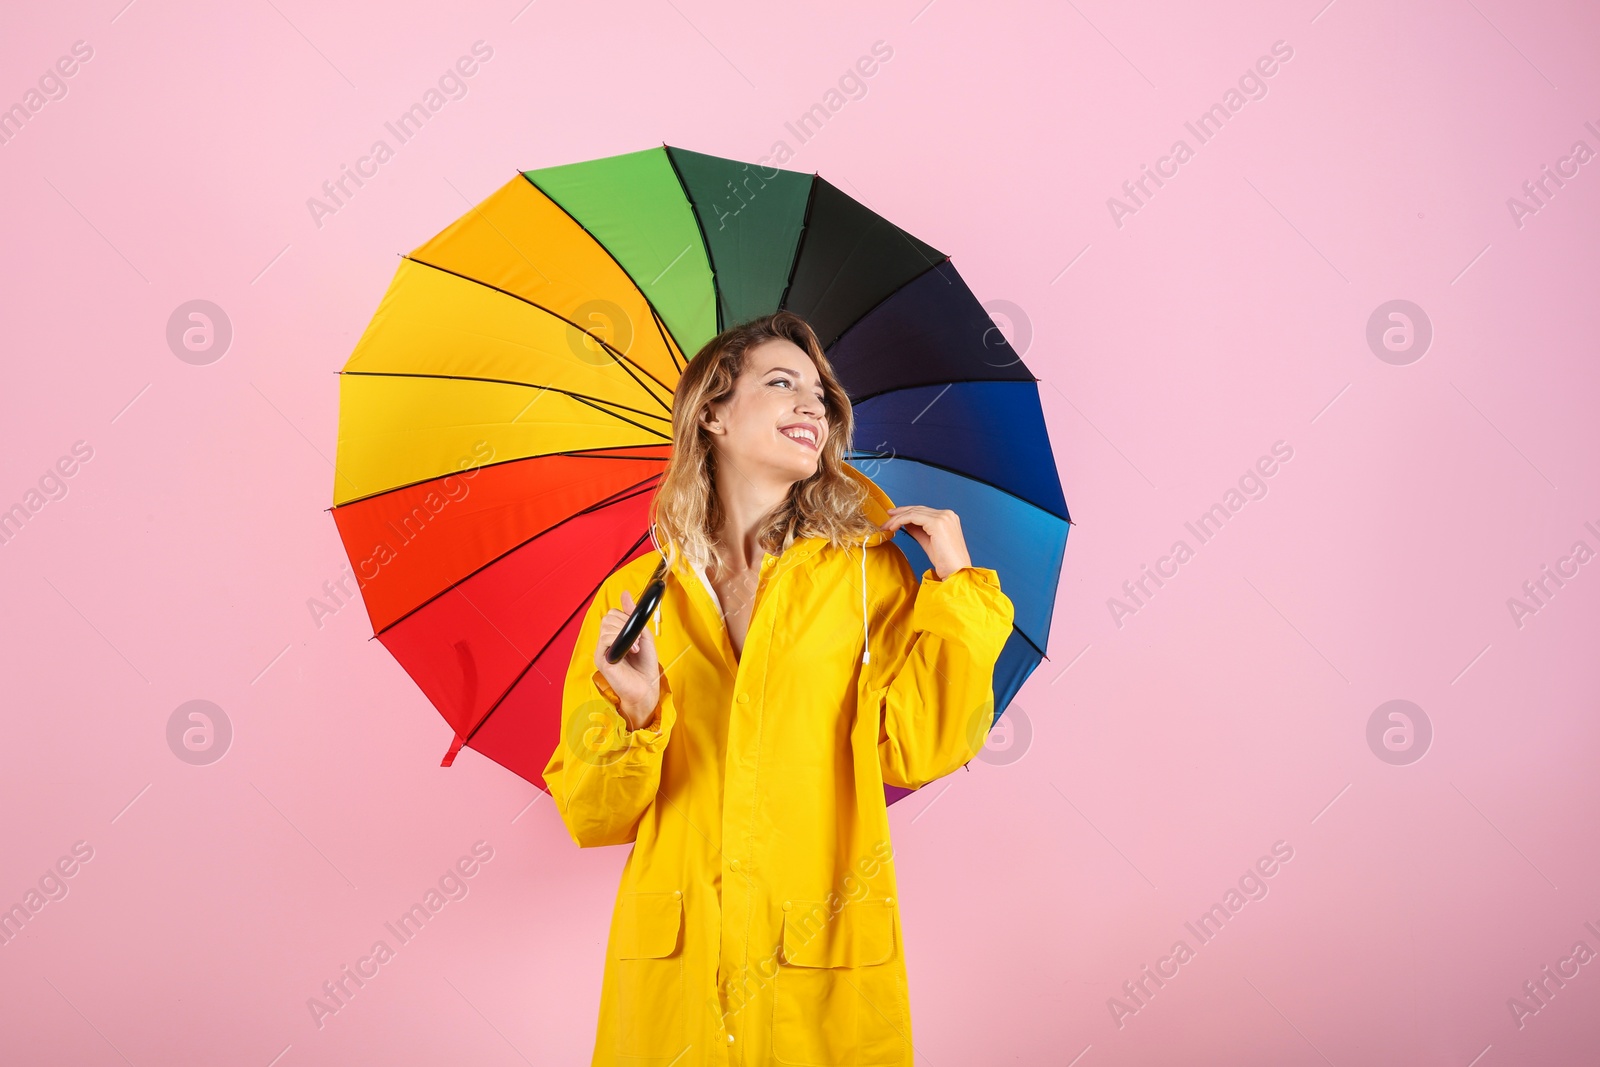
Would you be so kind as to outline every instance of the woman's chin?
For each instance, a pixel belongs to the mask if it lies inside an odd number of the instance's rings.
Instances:
[[[791,457],[783,468],[791,483],[805,480],[815,475],[820,467],[820,456],[813,456],[809,460],[802,456],[797,460]]]

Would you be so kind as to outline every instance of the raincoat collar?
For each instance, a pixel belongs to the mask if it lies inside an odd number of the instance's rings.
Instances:
[[[880,526],[889,519],[888,510],[895,506],[889,496],[869,477],[847,462],[843,469],[867,491],[862,513],[871,521]],[[861,568],[861,608],[864,640],[862,662],[870,663],[870,632],[868,622],[868,607],[865,550],[893,539],[894,532],[877,529],[863,536],[859,549]],[[777,558],[775,578],[802,564],[829,542],[819,535],[794,539]],[[680,557],[672,570],[682,580],[697,580],[707,592],[711,604],[717,609],[719,621],[721,617],[720,602],[703,566],[690,564]],[[660,631],[660,610],[655,615],[656,633]]]

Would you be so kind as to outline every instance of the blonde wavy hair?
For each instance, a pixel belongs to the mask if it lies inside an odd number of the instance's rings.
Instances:
[[[665,542],[662,547],[708,569],[715,559],[714,545],[724,517],[715,489],[716,452],[700,420],[711,404],[729,397],[746,366],[748,351],[767,340],[788,339],[811,357],[822,381],[828,429],[816,474],[795,483],[783,503],[774,509],[757,537],[765,550],[779,555],[797,538],[821,536],[840,548],[880,528],[862,512],[867,491],[846,472],[844,454],[850,446],[854,425],[852,405],[812,329],[800,315],[780,310],[726,330],[707,342],[687,365],[675,389],[672,413],[673,448],[650,506],[651,519]]]

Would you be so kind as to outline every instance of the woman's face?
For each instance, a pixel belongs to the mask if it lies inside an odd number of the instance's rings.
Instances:
[[[771,339],[751,348],[731,395],[710,406],[713,446],[721,457],[728,456],[733,467],[754,480],[766,476],[792,483],[811,477],[819,470],[821,452],[830,432],[824,400],[824,388],[813,361],[803,349],[786,339]]]

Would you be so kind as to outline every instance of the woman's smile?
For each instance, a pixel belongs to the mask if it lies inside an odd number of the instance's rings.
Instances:
[[[819,449],[819,428],[812,423],[802,422],[780,427],[779,431],[781,435],[814,452]]]

